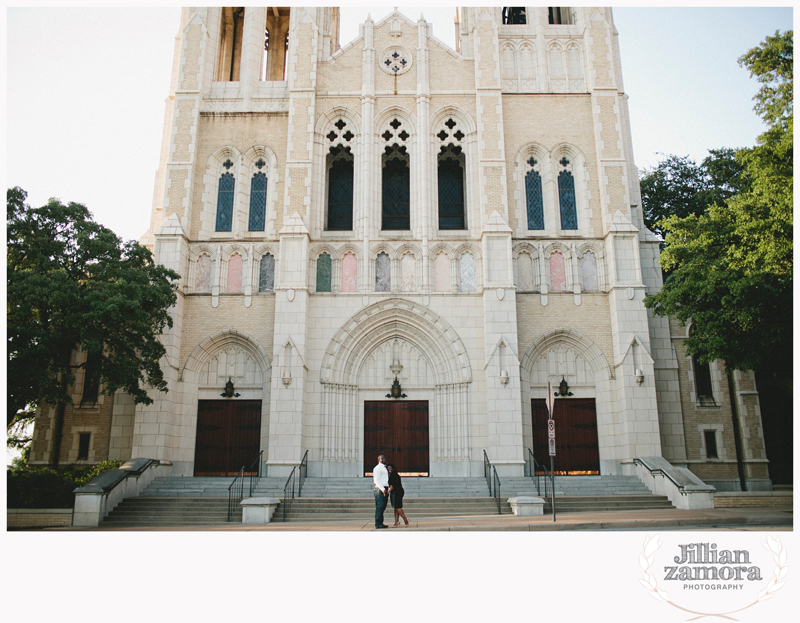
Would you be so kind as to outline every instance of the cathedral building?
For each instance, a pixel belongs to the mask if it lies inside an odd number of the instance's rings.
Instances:
[[[184,8],[178,33],[150,229],[141,240],[161,263],[182,275],[173,328],[163,336],[168,393],[151,392],[154,404],[139,407],[124,393],[83,401],[80,377],[63,426],[62,464],[142,457],[172,462],[172,475],[229,475],[260,456],[268,476],[285,476],[306,457],[309,476],[352,477],[368,475],[381,453],[404,474],[431,477],[483,476],[485,458],[504,476],[522,476],[533,458],[549,466],[545,399],[549,382],[555,388],[556,472],[560,474],[626,474],[637,457],[660,456],[722,490],[771,489],[754,376],[736,372],[730,386],[722,362],[699,364],[682,347],[691,328],[648,314],[642,299],[662,287],[658,239],[644,227],[616,29],[609,8],[477,7],[455,8],[456,50],[436,39],[424,18],[414,21],[398,12],[361,24],[356,40],[340,45],[338,8]],[[52,409],[39,412],[32,464],[50,462]]]

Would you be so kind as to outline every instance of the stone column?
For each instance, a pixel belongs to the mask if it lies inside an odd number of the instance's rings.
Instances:
[[[620,461],[642,456],[661,456],[661,447],[655,386],[655,370],[651,353],[648,317],[643,304],[644,290],[638,231],[631,218],[632,187],[639,182],[631,175],[623,128],[624,96],[618,74],[619,63],[614,43],[614,27],[609,13],[596,9],[587,9],[584,36],[591,96],[602,221],[609,280],[609,300],[615,373],[616,396],[608,396],[617,406],[617,430],[611,439],[600,440],[601,473],[621,473]]]
[[[508,224],[508,190],[506,186],[506,160],[503,136],[503,122],[498,25],[488,10],[484,9],[477,15],[473,31],[477,104],[479,183],[481,203],[480,212],[482,231],[484,321],[487,424],[488,428],[486,452],[501,476],[522,476],[524,469],[515,291],[513,284],[513,271],[511,230]],[[500,361],[498,345],[504,343],[506,361]],[[507,385],[500,380],[503,369],[509,374]],[[472,458],[482,460],[482,455],[476,447]]]

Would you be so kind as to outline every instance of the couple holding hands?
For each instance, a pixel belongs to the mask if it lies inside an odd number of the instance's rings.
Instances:
[[[389,528],[383,521],[387,502],[391,499],[395,517],[394,528],[398,527],[401,516],[406,527],[410,524],[403,511],[403,499],[404,491],[400,477],[394,465],[385,465],[385,457],[381,454],[378,458],[378,463],[373,470],[374,493],[376,506],[375,515],[375,529]]]

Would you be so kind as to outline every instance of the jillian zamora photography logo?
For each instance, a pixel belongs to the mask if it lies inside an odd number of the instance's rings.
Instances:
[[[639,581],[654,599],[693,616],[690,621],[708,617],[738,620],[735,615],[773,597],[784,585],[788,571],[786,550],[780,540],[767,535],[714,535],[709,532],[707,537],[695,540],[677,534],[662,538],[660,534],[645,539],[639,558],[642,575]]]

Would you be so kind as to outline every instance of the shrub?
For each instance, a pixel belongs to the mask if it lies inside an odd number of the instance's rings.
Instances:
[[[74,497],[73,490],[86,484],[103,471],[120,467],[122,463],[118,461],[105,461],[100,464],[79,470],[68,468],[55,469],[51,468],[7,469],[7,508],[72,508],[74,504]]]

